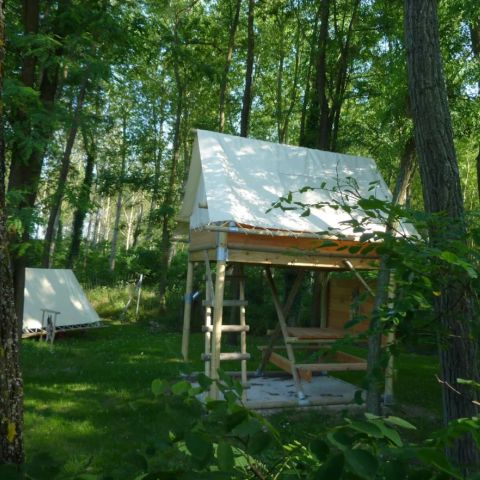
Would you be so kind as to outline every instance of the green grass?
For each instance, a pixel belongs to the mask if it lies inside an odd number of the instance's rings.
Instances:
[[[56,339],[54,346],[33,340],[24,341],[22,351],[25,391],[25,439],[28,462],[41,465],[35,469],[35,478],[49,480],[56,477],[68,477],[80,471],[102,472],[116,479],[133,478],[133,454],[155,440],[162,429],[162,420],[150,391],[151,381],[156,378],[176,380],[185,368],[179,357],[181,337],[179,333],[160,328],[152,328],[151,319],[163,323],[156,309],[154,293],[146,291],[139,323],[119,323],[118,319],[126,297],[120,292],[96,291],[91,297],[101,316],[109,318],[106,328],[81,332],[72,332]],[[394,411],[410,419],[421,427],[419,435],[439,425],[440,401],[440,388],[435,378],[437,367],[436,357],[405,354],[398,359],[395,392],[398,404]],[[271,419],[287,438],[307,438],[309,433],[318,433],[324,425],[338,420],[338,416],[312,413],[285,412]],[[191,358],[197,359],[188,366],[189,370],[201,371],[203,367],[199,359],[203,346],[203,335],[193,334],[191,340]],[[261,338],[249,338],[249,350],[253,355],[248,368],[255,371],[259,360],[259,353],[255,346],[266,342]],[[364,376],[360,373],[343,373],[340,377],[360,385]],[[226,370],[239,368],[237,363],[223,365]],[[61,465],[60,471],[56,472],[55,465]]]

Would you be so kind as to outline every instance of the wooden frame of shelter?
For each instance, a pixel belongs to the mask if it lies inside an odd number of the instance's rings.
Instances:
[[[202,357],[205,362],[205,373],[217,381],[221,361],[240,360],[242,383],[247,384],[247,361],[250,357],[246,347],[246,336],[249,329],[246,319],[245,277],[241,274],[245,265],[263,265],[278,319],[278,326],[273,330],[269,344],[264,346],[260,372],[268,360],[292,375],[300,404],[306,401],[301,382],[309,381],[315,372],[350,370],[366,370],[367,365],[363,359],[341,352],[334,352],[333,361],[297,362],[295,352],[298,347],[325,350],[348,333],[345,329],[329,327],[326,311],[328,272],[351,270],[368,291],[374,294],[358,272],[379,268],[376,250],[368,249],[368,253],[362,252],[360,235],[348,226],[349,214],[330,207],[332,201],[347,201],[351,187],[343,189],[342,182],[355,176],[353,189],[361,194],[388,201],[391,195],[373,160],[365,158],[283,145],[198,130],[193,147],[189,175],[179,221],[189,226],[189,253],[183,327],[182,350],[184,361],[188,359],[194,264],[204,264],[206,286],[205,311],[205,352]],[[286,319],[292,306],[303,275],[308,270],[321,271],[322,284],[321,301],[323,305],[320,325],[314,328],[294,328],[287,325]],[[273,266],[298,270],[297,278],[286,302],[282,306],[272,271]],[[289,199],[299,206],[302,201],[323,205],[304,217],[295,212],[270,208],[289,189]],[[222,352],[222,333],[235,332],[240,334],[240,352]],[[225,283],[236,276],[239,280],[239,296],[234,299],[224,299]],[[240,308],[239,325],[227,325],[224,321],[225,307]],[[385,398],[392,398],[392,365],[391,361],[386,376]],[[275,341],[282,338],[286,357],[277,353]],[[211,385],[210,396],[215,399],[220,395],[215,381]],[[370,220],[366,230],[383,229],[382,225]],[[315,190],[301,188],[312,183],[329,187]],[[215,279],[212,273],[212,261],[215,265]],[[236,265],[233,275],[229,268]]]
[[[214,380],[218,379],[218,370],[223,360],[239,360],[241,364],[241,377],[243,385],[247,385],[246,361],[250,358],[246,346],[246,335],[249,330],[246,320],[245,308],[247,304],[243,275],[228,274],[229,267],[240,266],[236,271],[242,271],[245,265],[255,265],[264,267],[278,319],[277,328],[271,332],[270,343],[263,348],[262,360],[259,370],[263,371],[266,363],[270,361],[280,368],[292,374],[300,404],[308,403],[302,388],[302,381],[310,381],[314,372],[366,370],[366,360],[343,352],[335,351],[333,360],[310,363],[296,363],[295,348],[324,348],[345,336],[348,331],[328,326],[326,312],[328,272],[351,270],[364,283],[358,271],[378,269],[378,257],[374,251],[364,254],[358,253],[352,254],[340,248],[362,246],[360,242],[348,240],[337,240],[334,245],[313,235],[288,236],[283,232],[275,232],[226,225],[222,226],[208,226],[201,230],[190,232],[189,253],[185,300],[182,345],[182,354],[185,361],[189,359],[189,344],[194,264],[205,265],[206,299],[203,303],[206,309],[204,331],[205,335],[205,353],[202,357],[205,362],[205,373]],[[323,272],[321,322],[317,328],[289,327],[286,322],[286,318],[301,284],[304,273],[311,270]],[[286,267],[297,270],[297,277],[285,306],[282,305],[272,273],[271,267]],[[241,334],[240,353],[222,353],[222,334],[226,332],[235,332]],[[240,299],[224,299],[225,284],[232,277],[240,280]],[[224,307],[240,307],[240,323],[236,325],[224,325]],[[387,372],[385,395],[392,398],[392,364]],[[275,352],[275,342],[282,338],[287,357]],[[218,389],[214,381],[210,393],[211,398],[218,398]],[[213,281],[211,263],[216,264],[216,275]],[[365,284],[367,289],[372,294],[370,287]]]

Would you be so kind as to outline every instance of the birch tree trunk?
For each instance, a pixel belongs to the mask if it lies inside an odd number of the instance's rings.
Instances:
[[[430,213],[443,213],[448,218],[448,238],[444,227],[430,227],[430,240],[433,246],[443,249],[446,242],[454,241],[460,244],[466,242],[466,229],[460,180],[440,52],[437,11],[437,2],[433,0],[405,0],[405,39],[407,55],[408,79],[415,133],[415,140],[419,162],[425,208]],[[478,381],[478,340],[472,331],[478,323],[478,308],[473,287],[466,273],[463,278],[453,278],[434,300],[434,307],[443,331],[448,332],[439,349],[441,378],[445,386],[442,391],[444,423],[460,418],[474,416],[479,412],[472,402],[477,396],[471,387],[457,383],[458,378]],[[466,469],[478,463],[478,451],[472,438],[465,435],[448,452],[454,462]]]
[[[53,198],[53,202],[50,213],[44,240],[44,244],[43,259],[42,263],[44,268],[51,268],[52,259],[54,252],[55,222],[60,213],[66,186],[67,179],[70,168],[71,155],[76,138],[80,121],[81,112],[85,98],[87,83],[87,78],[85,77],[81,85],[74,111],[72,122],[68,134],[64,153],[62,159],[60,172]]]
[[[113,272],[115,268],[115,261],[117,250],[118,241],[120,226],[120,219],[122,210],[123,194],[123,184],[126,167],[127,148],[126,141],[126,118],[124,115],[122,122],[122,150],[121,155],[122,159],[120,175],[118,186],[117,198],[116,202],[114,226],[113,230],[109,260],[109,267],[111,272]]]
[[[368,341],[367,371],[368,383],[366,402],[366,408],[368,412],[378,415],[381,415],[381,398],[385,382],[385,375],[384,370],[381,365],[382,355],[381,346],[383,331],[383,325],[380,317],[382,308],[389,302],[389,288],[391,272],[388,266],[388,257],[384,255],[380,257],[380,265],[376,283],[376,291]],[[412,136],[406,142],[402,155],[398,174],[392,200],[392,203],[396,205],[405,205],[408,189],[411,183],[415,169],[415,144]],[[386,227],[388,233],[393,228],[388,221]]]
[[[5,154],[3,97],[3,86],[5,51],[5,0],[0,0],[0,354],[0,464],[12,464],[21,465],[24,461],[23,436],[23,385],[20,368],[19,341],[18,323],[15,311],[12,277],[8,252],[8,243],[6,226],[5,183],[5,171],[6,167]]]

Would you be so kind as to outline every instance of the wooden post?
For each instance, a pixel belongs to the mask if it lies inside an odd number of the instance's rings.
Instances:
[[[212,273],[210,267],[210,262],[208,254],[208,250],[203,253],[205,257],[206,293],[207,306],[205,308],[205,326],[208,328],[212,326],[212,305],[214,301],[214,290],[212,278]],[[205,334],[205,338],[204,351],[205,355],[211,354],[211,332],[206,330]],[[211,364],[210,360],[205,360],[204,371],[206,376],[210,376]]]
[[[241,360],[241,382],[244,390],[243,391],[242,398],[244,402],[247,400],[246,389],[248,385],[247,370],[247,360]],[[239,300],[245,300],[245,281],[243,276],[244,274],[243,264],[238,268],[238,272],[241,277],[239,281]],[[246,308],[244,304],[239,307],[239,322],[241,326],[246,327]],[[247,350],[246,337],[247,333],[245,330],[240,333],[240,340],[241,354],[246,354]]]
[[[392,406],[394,403],[394,393],[393,389],[394,371],[394,359],[393,355],[389,355],[388,362],[385,371],[385,379],[384,400],[383,402],[384,406]],[[393,301],[395,294],[396,283],[393,270],[391,271],[390,276],[389,290],[388,294],[390,299],[389,306],[393,308]],[[395,340],[395,334],[393,324],[387,334],[386,345],[387,349],[394,344]]]
[[[218,235],[216,271],[214,308],[213,317],[212,351],[211,364],[211,371],[210,376],[213,381],[210,391],[210,395],[213,400],[218,399],[219,391],[215,380],[218,380],[218,370],[220,366],[221,340],[222,332],[221,330],[223,318],[223,307],[227,253],[227,232],[220,232]]]
[[[329,272],[320,272],[322,282],[321,285],[321,305],[320,328],[326,328],[328,323],[328,288]]]
[[[192,297],[193,275],[193,263],[189,261],[188,263],[187,270],[186,289],[184,302],[184,316],[183,323],[182,346],[182,354],[184,361],[188,361],[189,340],[191,315]]]

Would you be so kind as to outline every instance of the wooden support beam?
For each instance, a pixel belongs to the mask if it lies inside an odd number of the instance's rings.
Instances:
[[[220,232],[218,235],[216,271],[215,290],[215,297],[213,317],[212,350],[210,378],[213,380],[210,391],[210,395],[212,399],[217,400],[219,396],[218,386],[216,382],[218,379],[218,370],[220,366],[221,340],[222,336],[223,306],[226,267],[227,261],[227,232]]]
[[[263,372],[269,360],[275,344],[281,336],[281,328],[280,323],[278,323],[272,333],[271,331],[268,347],[264,349],[261,361],[256,373],[259,375]],[[285,318],[287,318],[293,305],[305,275],[305,271],[301,269],[298,273],[291,290],[288,295],[287,300],[283,308],[283,314]]]
[[[270,362],[279,368],[293,375],[292,368],[292,363],[285,357],[274,352],[272,352],[270,356]],[[312,378],[312,370],[294,367],[297,371],[300,378],[304,381],[311,382]]]
[[[359,273],[354,266],[350,260],[344,259],[343,258],[343,263],[354,273],[357,278],[362,284],[370,295],[374,298],[375,294],[373,290]]]
[[[184,361],[188,361],[189,345],[190,328],[191,318],[192,294],[193,280],[193,264],[190,260],[187,266],[187,274],[185,295],[184,304],[183,333],[182,331],[182,354]]]
[[[266,276],[270,287],[274,304],[283,337],[285,340],[288,336],[286,320],[284,314],[279,298],[278,293],[271,271],[270,267],[266,266],[265,270]],[[296,368],[292,368],[292,374],[296,389],[299,402],[305,402],[306,397],[303,391],[298,373]],[[286,342],[286,348],[288,359],[293,366],[295,363],[295,358],[292,346]]]

